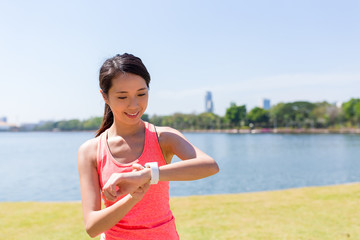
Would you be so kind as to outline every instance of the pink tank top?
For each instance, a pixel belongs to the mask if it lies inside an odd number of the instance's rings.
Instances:
[[[170,209],[169,200],[169,182],[159,182],[158,184],[152,185],[141,200],[113,227],[101,235],[101,240],[108,240],[150,240],[154,239],[159,240],[178,240],[179,236],[176,230],[175,221],[174,217]],[[116,161],[110,151],[107,142],[108,131],[103,132],[100,136],[97,153],[97,168],[101,189],[113,173],[130,172],[132,164],[137,163],[143,166],[148,162],[158,162],[159,167],[166,164],[159,145],[156,131],[154,125],[145,122],[145,140],[143,152],[137,160],[128,164],[122,164]],[[111,206],[114,202],[107,201],[103,194],[102,197],[106,207]]]

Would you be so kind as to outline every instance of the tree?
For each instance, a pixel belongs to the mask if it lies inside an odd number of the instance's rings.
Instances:
[[[82,126],[80,121],[76,119],[71,119],[73,120],[67,120],[61,121],[57,123],[57,128],[58,128],[63,131],[81,130],[82,130]]]
[[[325,101],[323,102],[315,103],[315,106],[311,113],[311,115],[313,120],[312,124],[314,125],[311,127],[321,128],[325,128],[330,126],[334,126],[341,121],[342,113],[341,109],[332,104],[329,103]]]
[[[197,122],[199,129],[220,129],[221,127],[221,120],[219,116],[213,113],[205,112],[196,116]]]
[[[261,108],[257,107],[255,107],[247,114],[247,118],[249,122],[249,123],[253,123],[256,126],[268,127],[269,123],[269,112]]]
[[[141,117],[142,120],[148,122],[149,122],[149,115],[144,113]]]
[[[353,98],[347,102],[342,105],[345,117],[345,120],[349,122],[351,125],[355,125],[360,123],[360,99],[355,99]]]
[[[239,106],[232,102],[229,108],[227,108],[225,116],[225,120],[229,122],[231,127],[238,127],[245,124],[246,116],[246,107],[245,105]]]
[[[277,128],[279,126],[283,126],[283,124],[284,123],[280,122],[281,118],[280,115],[284,106],[284,103],[278,103],[278,104],[270,108],[269,113],[270,119],[270,123],[274,126],[272,127]]]
[[[94,130],[99,129],[102,121],[102,117],[93,117],[91,118],[86,120],[82,122],[82,128],[85,130]]]
[[[56,129],[56,125],[55,122],[51,121],[48,121],[43,123],[39,125],[38,125],[33,129],[36,131],[50,131],[54,129],[55,127]]]
[[[162,120],[162,116],[154,115],[149,119],[149,123],[150,122],[155,125],[157,126],[161,126]]]
[[[303,127],[308,125],[311,121],[311,113],[315,106],[315,104],[308,102],[298,101],[300,102],[286,103],[280,103],[275,106],[270,110],[270,114],[272,119],[272,122],[276,121],[277,126],[288,127]]]
[[[354,109],[354,113],[356,122],[359,126],[360,120],[360,101],[359,101],[355,104]]]

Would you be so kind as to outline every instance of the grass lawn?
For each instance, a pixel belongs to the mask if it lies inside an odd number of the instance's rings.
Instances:
[[[224,195],[184,197],[171,198],[171,206],[176,219],[178,231],[182,240],[212,239],[217,240],[221,239],[290,240],[315,240],[319,239],[330,240],[353,239],[360,240],[360,183],[354,184],[323,187],[316,187],[267,192]],[[80,202],[61,202],[57,203],[37,202],[0,202],[0,239],[38,240],[43,239],[89,239],[84,230]]]

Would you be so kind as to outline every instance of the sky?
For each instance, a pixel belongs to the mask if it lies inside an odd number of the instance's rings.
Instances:
[[[230,0],[134,1],[94,1],[90,0],[68,1],[5,1],[0,1],[0,117],[5,116],[9,122],[17,124],[51,120],[85,119],[103,115],[104,103],[99,92],[98,79],[99,69],[105,60],[119,53],[131,53],[141,58],[151,75],[148,115],[166,115],[176,113],[200,113],[204,111],[206,91],[212,91],[215,113],[222,116],[231,102],[241,105],[246,105],[248,110],[259,105],[263,98],[270,99],[272,105],[282,102],[303,101],[317,102],[321,101],[344,102],[360,96],[360,1],[304,0],[287,1],[283,0],[264,0],[254,1]]]

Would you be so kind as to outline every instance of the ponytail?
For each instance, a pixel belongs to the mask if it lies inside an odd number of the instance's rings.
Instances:
[[[113,123],[113,118],[114,120],[113,114],[109,105],[107,104],[105,104],[104,116],[100,127],[96,133],[96,137],[100,136],[103,132],[109,128],[110,128]]]

